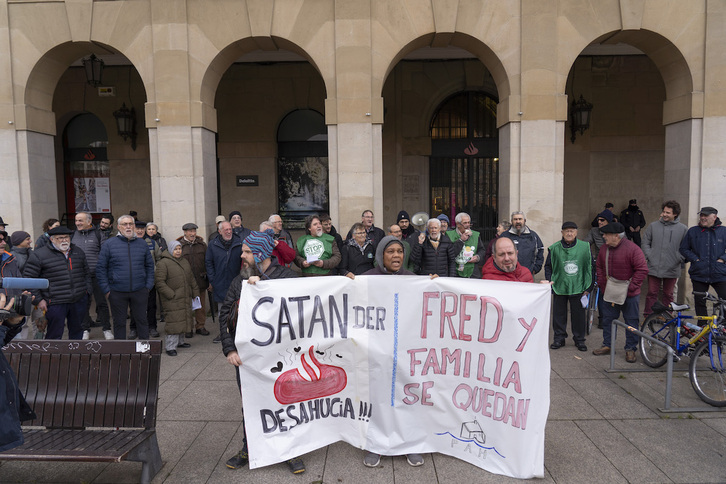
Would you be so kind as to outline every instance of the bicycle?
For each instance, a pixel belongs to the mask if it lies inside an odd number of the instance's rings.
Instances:
[[[723,324],[726,313],[726,301],[706,293],[693,293],[715,303],[713,316],[694,316],[681,314],[691,308],[687,305],[679,305],[672,303],[668,308],[659,303],[654,304],[653,313],[646,318],[640,328],[642,332],[669,345],[674,351],[674,356],[678,361],[684,355],[690,357],[689,376],[694,390],[703,401],[713,406],[726,406],[726,329]],[[655,368],[662,366],[667,361],[668,353],[665,348],[645,339],[641,339],[640,354],[646,365]],[[702,322],[703,326],[694,324],[686,320],[694,320]]]

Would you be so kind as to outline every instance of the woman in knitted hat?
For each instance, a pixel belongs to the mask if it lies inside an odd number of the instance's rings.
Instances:
[[[23,231],[17,231],[12,233],[10,238],[12,245],[10,252],[13,254],[18,265],[19,270],[23,272],[25,264],[32,251],[31,245],[32,241],[30,234]]]
[[[442,234],[449,230],[450,222],[450,220],[448,216],[444,214],[439,214],[436,218],[441,221],[441,226],[440,230]]]
[[[161,258],[156,266],[155,277],[155,285],[160,297],[165,316],[165,346],[168,356],[177,356],[176,348],[186,348],[191,346],[184,339],[184,334],[192,331],[194,324],[194,317],[192,309],[192,299],[199,296],[199,290],[189,263],[182,255],[181,244],[175,240],[168,244],[168,251],[163,252]]]

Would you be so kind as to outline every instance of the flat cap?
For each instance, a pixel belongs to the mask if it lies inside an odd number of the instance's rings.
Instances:
[[[698,213],[700,215],[710,215],[714,214],[714,215],[718,214],[718,212],[714,207],[706,206],[707,207],[702,207]]]
[[[62,235],[69,235],[73,233],[73,231],[67,227],[62,225],[51,229],[47,232],[49,236]]]
[[[194,230],[198,229],[198,226],[196,224],[192,223],[187,223],[183,225],[182,230],[186,231],[187,230]]]
[[[600,231],[602,233],[611,233],[618,234],[626,231],[622,224],[618,222],[614,222],[607,225],[601,228]]]
[[[563,223],[561,227],[561,230],[572,229],[577,229],[578,227],[576,223],[571,221],[567,221]]]

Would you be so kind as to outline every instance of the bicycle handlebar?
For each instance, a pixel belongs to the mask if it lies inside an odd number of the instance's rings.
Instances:
[[[726,300],[722,299],[719,298],[707,292],[698,292],[694,291],[692,294],[695,296],[699,297],[703,297],[707,300],[718,302],[724,304],[726,304]]]

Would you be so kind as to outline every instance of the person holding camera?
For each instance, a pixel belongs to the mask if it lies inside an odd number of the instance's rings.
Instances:
[[[46,311],[47,325],[46,339],[62,339],[66,321],[68,325],[68,338],[81,340],[83,335],[82,324],[86,314],[88,297],[93,291],[90,270],[83,250],[71,243],[71,230],[64,226],[59,226],[49,231],[50,243],[32,253],[29,257],[23,273],[24,278],[48,278],[49,284],[47,289],[31,291],[39,310]]]
[[[2,398],[0,402],[0,452],[20,446],[24,443],[24,439],[20,422],[37,418],[35,414],[25,400],[18,387],[14,372],[4,354],[0,350],[0,394]],[[0,292],[0,340],[3,346],[8,344],[20,331],[23,325],[23,317],[11,311],[16,300],[12,297],[8,303],[4,293]]]
[[[0,230],[0,277],[22,277],[22,273],[15,257],[9,250],[11,250],[8,245],[9,237],[7,232]],[[9,298],[14,296],[20,293],[20,291],[0,287],[0,292]]]

